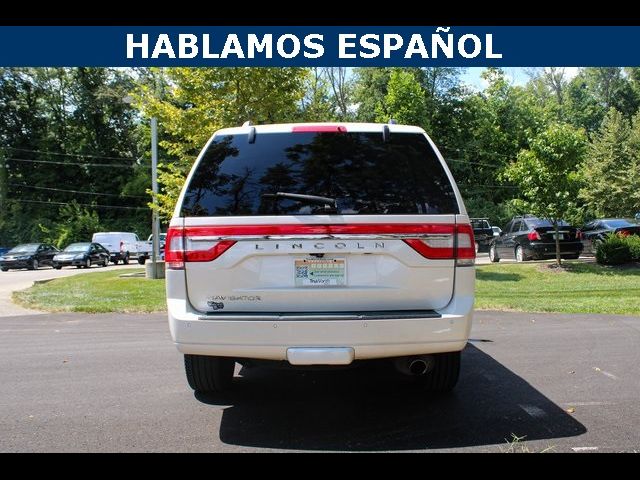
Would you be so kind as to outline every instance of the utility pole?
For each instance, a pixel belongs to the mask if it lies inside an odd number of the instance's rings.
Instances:
[[[159,227],[158,204],[157,197],[158,193],[157,170],[158,156],[157,145],[158,147],[157,128],[157,118],[154,116],[151,120],[151,136],[152,176],[152,203],[153,205],[152,212],[152,278],[155,279],[160,278],[158,271],[158,265],[157,261],[159,257]]]

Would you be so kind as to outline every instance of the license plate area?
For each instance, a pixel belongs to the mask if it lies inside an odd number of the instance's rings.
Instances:
[[[294,260],[294,278],[296,287],[319,287],[342,286],[346,284],[346,258],[303,258]]]
[[[554,240],[564,240],[564,234],[562,233],[555,234],[555,232],[552,236]]]

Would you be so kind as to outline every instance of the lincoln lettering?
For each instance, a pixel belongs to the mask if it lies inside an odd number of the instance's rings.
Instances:
[[[343,250],[347,249],[354,250],[371,250],[384,249],[386,243],[379,241],[365,243],[363,242],[355,242],[351,243],[343,242],[326,242],[304,243],[293,243],[289,244],[271,243],[267,244],[263,243],[255,243],[255,250],[263,251],[267,249],[284,250],[323,250],[330,249]]]

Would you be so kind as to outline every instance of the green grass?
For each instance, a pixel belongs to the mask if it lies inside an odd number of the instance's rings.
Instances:
[[[577,262],[565,262],[567,271],[555,271],[548,268],[546,264],[499,264],[478,266],[476,273],[476,309],[493,310],[509,310],[537,312],[589,313],[640,315],[640,268],[617,268]]]
[[[522,264],[491,264],[477,267],[476,309],[488,310],[509,310],[537,312],[591,313],[640,315],[640,268],[616,268],[576,262],[565,262],[568,271],[555,271],[540,263]],[[166,310],[164,280],[150,280],[143,277],[123,278],[118,276],[124,271],[112,270],[67,277],[36,285],[28,290],[13,293],[14,301],[26,307],[52,311],[67,311],[97,313],[102,312],[147,312],[162,311]]]
[[[153,280],[142,277],[119,277],[124,273],[144,272],[144,268],[126,271],[120,270],[105,271],[72,276],[53,280],[45,283],[37,284],[26,290],[14,292],[13,300],[24,307],[57,312],[85,312],[92,313],[115,312],[130,313],[162,311],[166,310],[164,280]]]

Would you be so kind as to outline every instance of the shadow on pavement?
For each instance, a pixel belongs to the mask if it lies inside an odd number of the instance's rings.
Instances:
[[[240,378],[236,376],[233,393],[221,398],[196,393],[196,398],[205,404],[231,405],[224,410],[220,426],[220,439],[227,444],[253,447],[308,450],[358,451],[431,449],[506,444],[514,434],[526,441],[545,439],[553,446],[553,439],[578,435],[586,431],[585,427],[521,378],[469,343],[463,354],[461,378],[453,393],[439,396],[420,392],[385,363],[347,370],[307,372],[261,368],[242,369]]]

